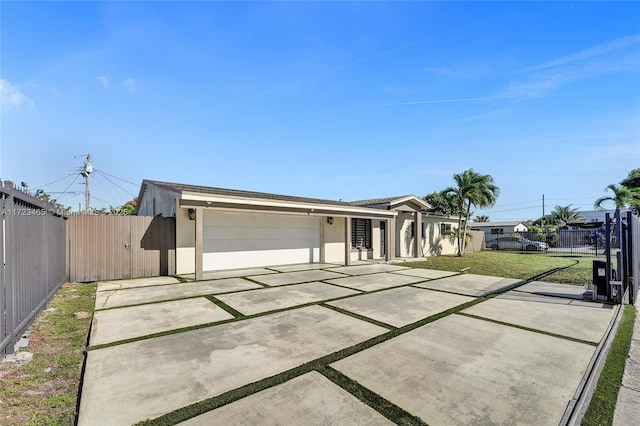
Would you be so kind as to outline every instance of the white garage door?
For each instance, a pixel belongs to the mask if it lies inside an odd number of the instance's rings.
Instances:
[[[300,263],[318,262],[320,254],[320,235],[321,217],[307,217],[226,213],[217,213],[207,212],[204,217],[203,244],[203,270],[213,270]]]

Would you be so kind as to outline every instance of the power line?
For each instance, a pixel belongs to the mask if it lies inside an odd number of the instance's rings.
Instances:
[[[71,186],[77,179],[80,175],[76,175],[74,179],[72,181],[65,189],[60,196],[59,198],[58,196],[58,202],[60,198],[62,198],[65,194],[66,196],[67,191]]]
[[[119,197],[114,196],[114,195],[104,184],[103,186],[100,180],[94,180],[94,182],[97,182],[99,186],[103,189],[112,200],[119,198]],[[94,196],[93,198],[104,203],[106,201],[99,199],[100,198]],[[119,196],[120,196],[120,194],[116,194]],[[109,204],[111,204],[110,201]]]
[[[52,182],[48,183],[44,185],[34,187],[37,189],[41,189],[45,187],[63,180],[75,174],[75,172],[73,172],[67,175],[62,178],[56,180]]]
[[[104,178],[114,185],[119,188],[123,191],[127,193],[133,197],[137,196],[136,195],[123,188],[119,185],[107,177],[105,173],[97,170],[95,171],[102,175],[103,175]]]
[[[91,197],[98,201],[109,205],[109,207],[113,207],[113,206],[118,203],[112,203],[108,201],[95,196],[95,195]]]
[[[136,187],[140,185],[138,183],[134,183],[124,179],[118,177],[102,171],[100,170],[95,170],[97,171],[104,174],[114,178],[130,184],[136,186]]]

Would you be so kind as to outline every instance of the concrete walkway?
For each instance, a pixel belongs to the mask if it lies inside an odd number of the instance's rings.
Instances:
[[[387,424],[402,412],[431,424],[557,424],[577,390],[614,311],[601,304],[577,301],[575,287],[551,283],[532,283],[491,298],[481,297],[489,293],[504,291],[518,281],[501,278],[416,269],[395,265],[359,265],[347,267],[316,263],[208,273],[205,281],[181,281],[157,278],[99,284],[80,401],[78,425],[127,425],[169,414],[188,425],[231,424]],[[637,382],[628,382],[628,388],[638,391]],[[391,408],[379,411],[381,399]],[[362,395],[374,395],[363,403]]]
[[[633,333],[628,357],[626,363],[621,387],[620,387],[614,416],[613,425],[618,426],[626,426],[636,424],[640,421],[640,315],[636,314]]]

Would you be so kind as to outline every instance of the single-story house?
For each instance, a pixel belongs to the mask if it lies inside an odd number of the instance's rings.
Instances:
[[[143,180],[136,209],[136,215],[176,217],[176,274],[196,273],[196,278],[202,277],[203,271],[313,262],[334,263],[348,265],[355,259],[380,259],[389,260],[400,257],[419,257],[456,252],[456,247],[442,234],[455,223],[455,218],[429,215],[424,212],[431,206],[416,195],[350,202],[328,200],[147,180]],[[416,229],[419,230],[420,243],[416,244]]]
[[[497,222],[476,222],[470,224],[470,229],[472,230],[485,232],[485,239],[488,240],[502,236],[508,236],[515,233],[528,231],[528,227],[523,221],[503,221]]]

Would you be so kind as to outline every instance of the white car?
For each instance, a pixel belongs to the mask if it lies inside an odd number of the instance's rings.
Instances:
[[[544,251],[548,250],[548,244],[543,242],[534,241],[520,237],[498,237],[498,238],[486,241],[486,248],[490,248],[494,250],[540,251]]]

